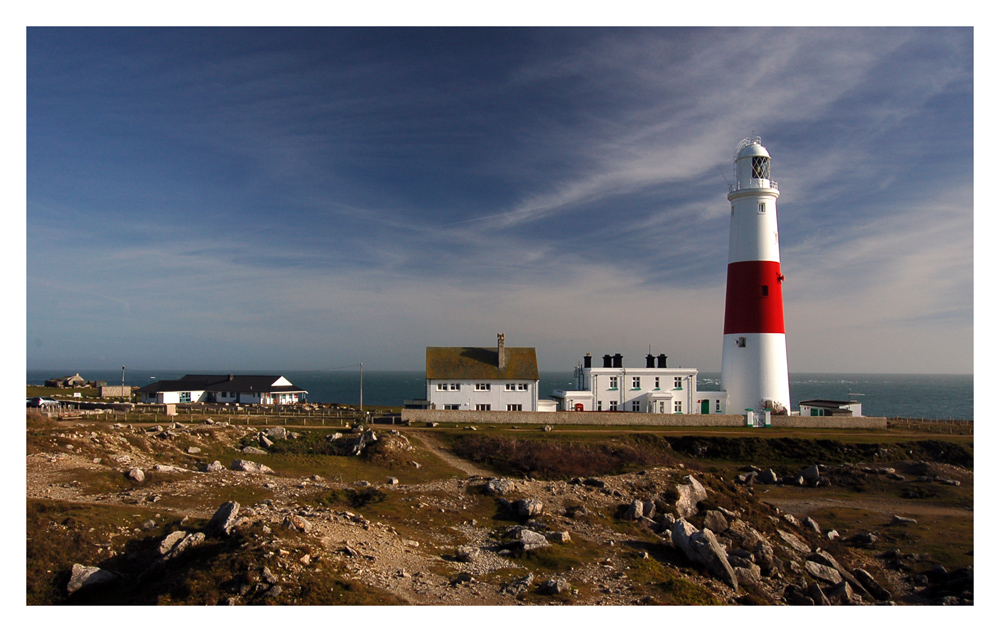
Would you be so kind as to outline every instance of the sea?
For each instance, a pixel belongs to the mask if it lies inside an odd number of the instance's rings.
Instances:
[[[812,399],[856,400],[862,402],[863,415],[925,419],[948,419],[973,420],[974,375],[791,373],[790,378],[790,398],[794,410],[800,401]],[[402,406],[405,400],[426,398],[424,373],[420,371],[384,371],[330,370],[324,371],[256,371],[252,373],[283,375],[294,384],[308,391],[308,402],[358,405],[362,399],[365,406]],[[27,370],[27,384],[41,385],[48,379],[79,373],[85,380],[105,381],[110,385],[122,384],[122,370]],[[159,380],[177,379],[186,374],[224,373],[219,371],[125,369],[125,384],[143,386]],[[576,385],[571,372],[542,372],[540,376],[540,396],[547,399],[554,390],[572,388]],[[700,390],[719,390],[720,374],[705,372],[698,375],[698,385]]]

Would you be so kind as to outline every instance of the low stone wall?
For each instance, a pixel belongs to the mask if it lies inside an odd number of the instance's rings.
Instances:
[[[691,426],[738,427],[745,425],[745,418],[740,415],[698,415],[610,412],[572,412],[566,411],[548,412],[500,411],[463,411],[403,409],[401,417],[402,422],[490,424],[551,425],[666,426],[682,427]]]
[[[842,429],[887,429],[887,419],[883,417],[860,417],[838,416],[823,417],[803,416],[772,416],[771,421],[772,428],[819,428]]]
[[[746,427],[746,421],[744,415],[698,415],[619,412],[577,412],[469,411],[402,409],[401,422],[484,424],[539,425],[661,426],[666,427]],[[826,428],[885,429],[887,425],[886,418],[773,416],[772,428]]]

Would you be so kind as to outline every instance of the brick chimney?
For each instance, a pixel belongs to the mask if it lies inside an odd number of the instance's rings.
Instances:
[[[497,333],[498,368],[501,372],[506,369],[505,338],[504,333]]]

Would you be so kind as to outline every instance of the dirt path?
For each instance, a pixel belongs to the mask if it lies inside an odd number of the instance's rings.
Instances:
[[[406,434],[418,440],[422,446],[447,464],[466,473],[468,476],[476,476],[491,477],[496,474],[475,464],[460,458],[447,451],[433,435],[411,430]]]
[[[846,500],[819,497],[806,500],[802,499],[791,499],[767,498],[767,502],[789,513],[797,515],[802,514],[807,515],[812,511],[829,507],[841,507],[867,510],[883,514],[889,517],[896,515],[908,516],[921,515],[925,516],[958,517],[968,517],[972,516],[972,510],[963,508],[945,507],[916,502],[876,500],[871,502],[858,499]]]

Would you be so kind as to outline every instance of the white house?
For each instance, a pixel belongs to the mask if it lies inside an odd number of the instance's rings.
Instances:
[[[587,354],[582,365],[573,371],[577,381],[577,390],[558,390],[552,393],[560,411],[615,411],[672,414],[722,414],[726,412],[726,393],[722,391],[698,391],[697,386],[697,369],[685,368],[670,368],[666,366],[667,356],[662,354],[657,358],[647,354],[645,368],[623,367],[621,354],[605,355],[602,367],[593,367],[591,355]]]
[[[169,404],[174,403],[221,403],[274,405],[279,404],[291,404],[305,401],[306,391],[294,385],[281,375],[229,375],[186,375],[178,380],[161,380],[138,389],[141,403]]]
[[[505,347],[504,334],[498,334],[497,348],[467,347],[426,347],[426,367],[427,407],[433,409],[462,410],[538,411],[538,386],[539,376],[535,349],[531,347]]]

